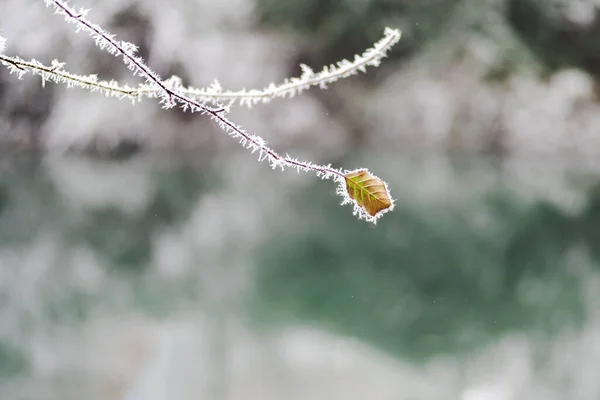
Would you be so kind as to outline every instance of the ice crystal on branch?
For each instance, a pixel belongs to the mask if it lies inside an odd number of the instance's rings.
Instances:
[[[342,78],[356,74],[360,71],[365,71],[367,66],[377,66],[391,48],[400,38],[400,32],[386,27],[384,37],[360,56],[356,56],[354,63],[344,60],[337,63],[338,67],[332,66],[324,67],[321,72],[315,74],[313,70],[304,64],[300,65],[302,73],[300,77],[289,78],[277,85],[273,83],[260,90],[256,89],[235,91],[225,91],[217,81],[207,88],[184,87],[179,77],[173,76],[163,82],[166,88],[183,94],[190,97],[199,102],[215,104],[224,103],[230,105],[237,102],[242,105],[251,106],[261,103],[266,103],[276,98],[292,97],[313,86],[318,86],[322,88]],[[121,98],[129,98],[134,101],[144,97],[155,98],[164,96],[164,89],[154,83],[141,84],[137,87],[121,86],[115,81],[96,81],[94,77],[90,75],[86,76],[69,73],[63,69],[64,65],[58,70],[54,71],[52,67],[45,66],[34,60],[27,62],[18,58],[3,56],[0,60],[4,61],[5,65],[24,69],[28,72],[41,75],[44,81],[49,80],[59,83],[63,82],[71,86],[77,86]],[[132,55],[136,50],[136,46],[126,42],[121,42],[128,49],[127,54]],[[189,103],[185,103],[181,105],[185,112],[189,109]],[[59,75],[55,77],[47,76],[53,74]],[[223,107],[228,113],[228,106]],[[114,39],[112,35],[106,36]],[[98,45],[103,48],[102,44]]]
[[[259,161],[268,161],[273,169],[291,167],[299,171],[312,172],[323,179],[333,179],[339,183],[337,193],[343,196],[342,204],[354,203],[354,214],[373,223],[384,213],[393,209],[394,203],[384,182],[365,169],[344,172],[329,165],[319,165],[295,159],[288,155],[283,156],[271,149],[261,137],[247,132],[226,117],[230,107],[221,107],[220,102],[232,103],[237,102],[247,106],[279,97],[291,97],[313,86],[323,88],[339,79],[365,71],[368,66],[378,66],[389,50],[400,38],[400,32],[387,28],[384,37],[361,55],[357,55],[353,61],[343,60],[334,65],[326,66],[316,74],[309,66],[301,65],[302,73],[300,77],[288,79],[279,85],[272,84],[262,90],[231,92],[223,91],[217,81],[207,89],[184,88],[179,78],[173,77],[165,81],[148,67],[143,59],[136,55],[137,48],[134,44],[119,40],[113,35],[87,19],[88,10],[82,9],[77,11],[64,0],[44,0],[45,4],[76,26],[76,31],[85,31],[92,37],[99,48],[122,58],[123,62],[134,74],[144,79],[145,83],[136,89],[119,85],[114,81],[99,81],[95,75],[75,75],[64,70],[64,64],[56,60],[48,67],[35,60],[28,61],[3,55],[4,39],[0,37],[0,63],[8,67],[9,71],[17,74],[20,79],[27,72],[41,76],[43,85],[47,81],[82,87],[88,90],[137,100],[144,95],[158,99],[163,108],[180,107],[184,110],[209,115],[221,128],[253,153],[258,153]]]
[[[166,87],[160,77],[145,64],[144,60],[134,54],[138,47],[126,41],[117,40],[114,35],[107,32],[101,27],[89,21],[86,17],[88,10],[82,9],[78,11],[69,6],[67,2],[55,0],[44,0],[46,5],[54,8],[56,13],[64,16],[67,22],[75,24],[77,31],[82,30],[88,33],[94,40],[96,45],[100,48],[116,56],[121,56],[124,63],[134,74],[142,77],[150,87],[154,88],[160,95],[160,104],[165,108],[171,108],[175,106],[177,100],[183,103],[187,103],[192,111],[199,111],[203,113],[222,112],[224,111],[222,107],[214,109],[185,96],[179,92],[175,92]]]
[[[200,89],[190,88],[182,88],[182,92],[200,101],[213,103],[228,102],[238,102],[242,105],[250,106],[260,103],[265,103],[276,98],[292,97],[311,87],[317,86],[323,89],[340,79],[349,77],[360,72],[366,72],[366,67],[377,67],[390,50],[401,38],[401,32],[387,27],[384,32],[384,37],[377,42],[373,47],[367,50],[361,55],[356,55],[354,61],[342,60],[335,65],[325,66],[320,72],[316,73],[308,66],[304,64],[300,65],[302,73],[300,77],[289,78],[279,85],[271,84],[261,90],[223,91],[220,85],[216,84],[207,88]],[[141,88],[139,92],[151,95],[146,88]]]
[[[337,63],[337,67],[333,66],[323,67],[322,72],[316,73],[304,63],[300,65],[302,73],[300,77],[289,78],[277,85],[272,83],[261,90],[257,89],[233,91],[225,91],[216,80],[207,88],[184,87],[179,77],[173,76],[163,82],[164,86],[168,89],[179,92],[199,102],[215,104],[224,103],[230,105],[236,102],[250,107],[260,103],[266,103],[276,98],[292,97],[314,86],[325,88],[330,84],[340,79],[365,71],[368,66],[377,66],[393,46],[400,38],[400,32],[386,27],[384,37],[360,56],[356,55],[354,63],[344,60]],[[129,98],[134,101],[146,97],[153,98],[164,97],[164,90],[154,82],[142,84],[137,87],[121,86],[115,81],[97,81],[95,77],[91,75],[86,76],[69,73],[63,69],[64,65],[57,71],[34,60],[27,62],[16,57],[1,56],[0,60],[6,64],[31,73],[41,75],[44,81],[49,80],[59,83],[65,82],[70,86],[77,86],[121,98]],[[126,54],[133,56],[136,50],[136,45],[121,41]],[[187,111],[190,103],[183,103],[182,108]],[[103,43],[97,43],[100,48],[107,48]],[[113,35],[107,34],[108,38],[114,39]],[[53,74],[59,75],[55,77],[49,76]],[[224,106],[226,112],[229,106]]]
[[[59,84],[64,84],[68,87],[79,87],[87,90],[91,92],[99,92],[108,96],[113,96],[119,98],[127,98],[133,101],[139,100],[139,96],[135,89],[125,85],[120,85],[114,80],[108,81],[98,80],[97,75],[79,75],[68,72],[64,70],[64,64],[54,59],[49,67],[34,59],[27,61],[17,57],[11,57],[4,55],[0,51],[0,63],[6,66],[10,73],[16,74],[19,79],[28,73],[39,75],[44,86],[47,81],[52,81]]]

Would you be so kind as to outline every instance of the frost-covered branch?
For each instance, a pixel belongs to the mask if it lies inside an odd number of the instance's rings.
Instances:
[[[172,108],[179,102],[182,104],[184,109],[215,115],[228,111],[222,107],[213,108],[209,107],[167,87],[159,76],[146,65],[143,59],[135,55],[137,50],[137,46],[129,42],[117,40],[114,35],[107,32],[99,26],[90,22],[86,17],[89,10],[83,9],[77,11],[71,7],[66,2],[55,0],[44,0],[46,5],[54,7],[56,13],[63,15],[68,22],[76,24],[76,31],[82,30],[85,31],[93,37],[97,46],[111,54],[117,56],[121,56],[125,64],[134,74],[142,77],[146,83],[160,94],[160,102],[164,108]]]
[[[377,67],[388,52],[398,41],[401,36],[398,30],[386,28],[382,39],[375,43],[374,47],[367,50],[361,55],[356,55],[354,61],[342,60],[335,65],[325,66],[320,72],[316,73],[309,67],[303,64],[300,66],[303,72],[301,76],[287,79],[281,84],[271,84],[261,90],[256,89],[233,91],[224,91],[217,82],[207,88],[184,87],[180,78],[174,76],[163,82],[166,88],[173,89],[202,103],[235,103],[250,106],[260,103],[265,103],[276,98],[292,97],[311,87],[317,86],[323,89],[328,85],[342,78],[346,78],[361,72],[365,72],[368,66]],[[27,72],[33,73],[41,76],[42,82],[51,81],[58,83],[65,83],[70,86],[76,86],[121,98],[128,98],[134,101],[144,96],[158,98],[165,94],[162,87],[157,88],[155,84],[144,84],[137,87],[121,86],[115,81],[99,81],[95,75],[77,75],[64,70],[64,64],[54,60],[51,66],[46,66],[36,60],[25,61],[17,57],[0,56],[1,61],[20,77]]]
[[[342,204],[350,203],[354,204],[354,214],[374,223],[385,213],[393,209],[394,203],[389,193],[387,184],[364,169],[349,171],[343,171],[328,165],[319,165],[298,160],[288,155],[283,156],[271,149],[261,137],[247,132],[226,117],[229,107],[223,107],[217,104],[215,108],[208,106],[206,102],[216,102],[217,98],[207,99],[184,89],[177,78],[164,81],[145,64],[144,60],[136,55],[137,47],[130,43],[120,40],[86,18],[87,10],[75,11],[66,1],[56,0],[44,0],[46,5],[54,8],[56,13],[63,15],[69,23],[75,23],[77,31],[84,30],[94,39],[97,46],[116,56],[121,56],[124,63],[134,74],[144,78],[145,84],[141,87],[147,95],[158,98],[164,108],[181,107],[184,111],[197,112],[209,115],[225,131],[253,153],[258,152],[259,161],[267,160],[273,169],[278,168],[292,167],[299,171],[309,171],[324,179],[334,179],[338,184],[337,193],[343,196]],[[377,66],[387,51],[400,37],[399,32],[388,29],[384,38],[361,56],[357,56],[354,62],[343,61],[334,66],[324,68],[322,72],[315,74],[307,67],[303,67],[304,73],[302,77],[289,80],[279,87],[272,85],[264,91],[257,91],[253,94],[247,93],[239,99],[241,103],[250,105],[271,98],[295,94],[311,86],[318,85],[322,87],[340,78],[354,74],[370,65]],[[49,68],[34,60],[27,62],[18,58],[2,56],[4,41],[0,37],[0,61],[20,76],[27,72],[33,72],[42,76],[42,81],[52,80],[60,83],[71,82],[71,87],[76,85],[118,95],[122,97],[139,98],[142,91],[120,86],[115,82],[98,81],[95,76],[80,76],[63,71],[63,65],[56,60]]]
[[[108,96],[113,96],[121,98],[128,98],[134,101],[140,98],[137,89],[125,85],[121,85],[115,80],[108,81],[98,80],[97,75],[77,75],[64,70],[64,64],[54,59],[49,67],[34,59],[27,61],[17,57],[4,56],[0,50],[0,62],[7,67],[10,73],[15,73],[20,80],[27,73],[32,73],[41,77],[43,87],[47,81],[51,81],[61,84],[65,84],[69,87],[80,87],[88,90],[92,92],[98,91]]]
[[[388,52],[401,38],[400,31],[390,28],[386,28],[382,39],[375,43],[374,47],[367,50],[361,55],[356,55],[354,61],[342,60],[335,65],[325,66],[320,72],[316,73],[307,65],[301,64],[302,76],[287,79],[279,85],[271,84],[260,91],[256,89],[235,91],[224,91],[217,82],[208,88],[197,89],[189,87],[179,89],[184,93],[199,101],[210,103],[216,103],[227,102],[231,103],[238,102],[242,105],[252,106],[258,103],[265,103],[276,98],[292,97],[311,87],[317,86],[322,89],[342,78],[346,78],[361,72],[366,72],[367,67],[377,67]],[[139,92],[154,96],[153,87],[141,87]],[[176,76],[170,79],[176,84],[181,85],[180,81]]]

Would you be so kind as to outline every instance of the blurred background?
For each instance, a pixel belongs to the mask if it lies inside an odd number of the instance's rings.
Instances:
[[[600,1],[594,0],[113,0],[73,2],[91,9],[90,18],[121,38],[140,45],[140,53],[163,78],[175,74],[199,88],[218,80],[225,89],[258,88],[300,74],[299,63],[319,67],[361,52],[381,37],[385,26],[402,29],[403,38],[380,67],[331,86],[249,109],[233,107],[231,119],[266,139],[277,151],[349,169],[365,166],[388,182],[397,206],[374,226],[352,216],[351,207],[340,206],[334,185],[308,174],[272,171],[202,116],[162,110],[151,99],[136,104],[51,84],[43,88],[35,76],[19,80],[0,69],[0,398],[24,400],[192,400],[314,399],[375,400],[544,400],[600,398],[600,102]],[[136,84],[120,60],[100,51],[86,35],[77,33],[39,0],[0,0],[0,35],[8,40],[7,54],[49,62],[56,57],[71,71]]]

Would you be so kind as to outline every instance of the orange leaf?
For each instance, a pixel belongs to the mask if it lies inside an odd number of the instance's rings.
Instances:
[[[357,211],[368,220],[375,222],[377,218],[387,211],[393,209],[393,201],[390,196],[386,183],[377,177],[371,174],[368,170],[360,169],[361,170],[350,171],[344,175],[346,192],[350,199],[359,207]]]

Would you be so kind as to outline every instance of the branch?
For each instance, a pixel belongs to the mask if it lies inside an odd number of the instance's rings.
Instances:
[[[76,25],[77,29],[85,31],[93,37],[97,46],[116,56],[121,56],[126,66],[135,74],[144,78],[148,89],[156,92],[164,109],[179,105],[182,109],[209,115],[225,131],[253,153],[259,152],[259,161],[268,160],[272,168],[294,167],[298,171],[310,171],[324,179],[335,179],[338,183],[337,193],[344,197],[342,204],[354,203],[354,214],[374,223],[386,212],[392,210],[394,205],[385,182],[371,175],[365,180],[366,170],[342,171],[327,165],[321,165],[300,161],[289,156],[280,155],[270,148],[261,137],[250,134],[224,116],[228,109],[220,106],[216,108],[209,107],[185,94],[174,85],[164,81],[145,64],[144,60],[135,55],[136,46],[128,42],[116,40],[114,36],[86,18],[87,10],[76,11],[65,2],[60,0],[44,0],[47,6],[53,6],[56,13],[63,15],[67,21]],[[370,203],[384,197],[384,206],[372,207]],[[341,74],[348,70],[350,64],[341,64],[337,70]],[[380,62],[375,55],[362,66]],[[378,191],[372,190],[374,180]],[[327,67],[323,74],[328,71]]]
[[[317,86],[325,88],[339,79],[348,77],[364,71],[370,66],[377,67],[390,49],[397,43],[401,36],[398,30],[386,28],[382,39],[375,43],[374,47],[367,50],[361,55],[356,55],[354,61],[342,60],[335,65],[325,66],[320,72],[315,74],[311,68],[303,64],[300,66],[303,72],[300,77],[289,78],[279,85],[271,84],[261,90],[224,91],[217,82],[207,88],[183,87],[180,78],[174,76],[163,82],[166,88],[173,89],[200,102],[216,104],[223,102],[233,103],[238,102],[249,107],[259,103],[266,103],[273,99],[278,98],[292,97],[311,87]],[[157,98],[164,94],[163,88],[145,84],[135,88],[127,86],[121,86],[115,81],[99,81],[95,75],[77,75],[64,70],[64,64],[54,60],[50,67],[44,65],[36,60],[26,61],[19,58],[0,55],[0,61],[9,67],[11,73],[16,72],[20,78],[27,71],[41,76],[43,85],[46,81],[53,81],[57,83],[65,83],[70,86],[76,86],[121,98],[128,98],[135,101],[145,96],[153,98]]]
[[[20,80],[26,72],[41,76],[43,87],[47,81],[66,84],[69,87],[80,87],[88,90],[92,92],[98,91],[108,96],[114,96],[120,98],[128,98],[134,101],[138,100],[140,97],[138,90],[126,85],[122,86],[115,80],[107,81],[98,80],[97,75],[77,75],[64,70],[64,64],[56,60],[52,61],[51,66],[47,66],[34,59],[26,61],[18,57],[12,57],[4,55],[0,51],[0,63],[8,67],[9,73],[15,73]]]
[[[88,21],[85,17],[89,10],[84,9],[80,9],[78,13],[65,2],[56,0],[44,0],[47,6],[55,6],[55,12],[64,16],[68,22],[77,24],[77,31],[82,30],[87,31],[95,40],[97,46],[116,56],[122,56],[124,63],[134,74],[142,77],[151,87],[160,92],[161,98],[160,102],[164,108],[171,108],[175,106],[179,100],[184,106],[184,109],[190,108],[194,111],[213,115],[217,115],[227,110],[222,107],[211,108],[168,88],[157,74],[150,69],[140,57],[134,56],[138,46],[125,41],[117,41],[114,35],[107,32],[99,26]]]
[[[302,71],[302,76],[287,79],[279,85],[272,84],[260,90],[223,91],[217,82],[211,87],[199,89],[189,87],[185,88],[181,86],[181,82],[176,76],[169,79],[179,85],[182,92],[200,101],[210,103],[228,102],[232,103],[238,102],[249,107],[258,103],[265,103],[276,98],[292,97],[311,87],[318,86],[322,89],[341,78],[346,78],[361,72],[365,72],[368,66],[377,67],[388,52],[401,38],[401,32],[387,27],[384,32],[384,37],[374,44],[373,48],[368,49],[361,55],[356,55],[353,62],[346,60],[339,61],[336,65],[324,66],[320,73],[315,73],[311,68],[303,64],[299,65]],[[141,87],[138,92],[152,96],[156,95],[153,88]]]

